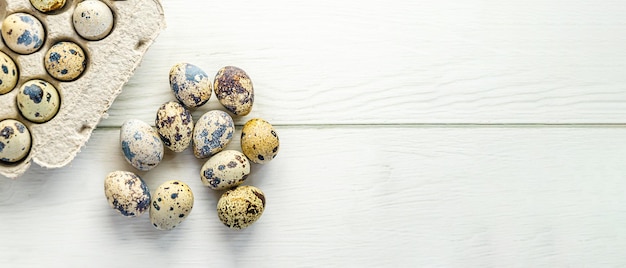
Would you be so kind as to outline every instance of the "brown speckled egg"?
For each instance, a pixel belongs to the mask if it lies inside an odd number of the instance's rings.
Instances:
[[[171,101],[161,105],[157,112],[155,124],[158,134],[166,147],[175,152],[182,152],[188,147],[191,141],[194,127],[191,112],[178,102]]]
[[[214,89],[219,102],[229,111],[238,116],[244,116],[250,113],[254,100],[254,91],[252,81],[245,71],[237,67],[231,66],[226,66],[219,70],[214,79]]]
[[[241,145],[243,153],[253,162],[259,164],[263,164],[268,162],[275,158],[279,149],[279,138],[273,126],[268,122],[262,119],[256,118],[248,121],[243,127],[241,137]]]
[[[240,186],[236,188],[225,192],[220,198],[217,205],[218,218],[227,226],[232,229],[243,229],[248,227],[260,218],[265,208],[265,195],[261,190],[253,186]]]
[[[31,4],[38,10],[45,13],[45,12],[49,12],[57,10],[63,8],[66,2],[66,0],[30,0]]]
[[[188,217],[193,207],[194,201],[194,196],[189,186],[182,182],[177,180],[172,180],[164,183],[157,188],[152,197],[150,212],[150,219],[153,226],[160,230],[172,230]]]
[[[104,184],[105,195],[110,206],[124,216],[129,217],[136,217],[141,215],[149,209],[150,203],[150,192],[145,182],[137,175],[131,172],[123,171],[113,171],[106,176]]]
[[[30,133],[27,127],[22,123],[13,119],[6,119],[0,122],[0,160],[3,162],[13,163],[21,160],[27,156],[30,150],[32,141]]]

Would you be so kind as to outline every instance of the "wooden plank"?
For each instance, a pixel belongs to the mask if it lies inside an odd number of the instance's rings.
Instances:
[[[241,123],[251,116],[263,117],[276,124],[461,123],[623,123],[626,116],[626,78],[623,74],[626,67],[626,1],[610,1],[513,1],[396,1],[392,4],[381,1],[321,1],[298,3],[280,0],[268,1],[230,1],[217,4],[201,0],[189,0],[184,4],[174,1],[163,1],[168,27],[149,51],[143,63],[109,111],[110,115],[100,126],[118,126],[130,117],[151,121],[159,104],[173,99],[167,77],[169,69],[177,62],[191,62],[201,67],[212,77],[221,66],[236,65],[247,71],[255,83],[256,97],[253,112],[249,117],[236,120]],[[214,96],[209,105],[196,111],[195,116],[220,106]]]
[[[98,129],[84,150],[69,167],[51,170],[33,167],[19,180],[0,179],[0,236],[4,241],[0,247],[0,262],[11,267],[33,266],[60,263],[70,266],[83,266],[95,263],[106,266],[150,265],[244,267],[290,266],[337,267],[385,266],[438,267],[584,267],[588,266],[621,267],[626,265],[623,253],[626,249],[626,201],[625,128],[474,128],[356,127],[342,128],[320,127],[280,127],[278,131],[282,143],[278,157],[266,166],[255,166],[248,183],[264,189],[269,203],[260,222],[241,232],[230,231],[217,220],[215,208],[219,194],[202,186],[198,174],[202,161],[195,159],[189,150],[179,154],[168,153],[164,161],[154,170],[140,173],[153,191],[162,181],[181,178],[192,187],[197,201],[189,218],[172,232],[161,232],[151,227],[147,215],[137,219],[122,218],[109,208],[103,195],[103,178],[111,170],[132,169],[122,158],[117,129]],[[237,149],[238,138],[228,147]]]

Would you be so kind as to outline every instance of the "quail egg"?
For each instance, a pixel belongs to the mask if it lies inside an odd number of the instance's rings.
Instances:
[[[191,141],[194,126],[191,113],[184,106],[179,103],[174,101],[170,101],[161,105],[157,112],[155,123],[158,134],[166,147],[175,152],[181,152],[187,148]]]
[[[129,217],[133,217],[140,216],[149,209],[150,203],[150,193],[146,183],[137,175],[131,172],[123,171],[113,171],[106,176],[104,186],[105,195],[110,206],[124,216]]]
[[[170,230],[176,227],[188,217],[193,207],[194,201],[194,197],[192,192],[188,185],[178,180],[172,180],[164,183],[155,190],[152,200],[150,211],[150,219],[153,226],[160,230]]]
[[[259,164],[264,164],[275,158],[279,149],[279,138],[273,126],[268,122],[262,119],[256,118],[250,120],[243,125],[241,137],[241,145],[243,153],[253,162]]]
[[[253,186],[240,186],[224,193],[220,198],[217,205],[218,216],[222,223],[232,229],[243,229],[248,227],[258,220],[264,211],[266,202],[264,193],[259,189]]]
[[[31,4],[38,10],[45,13],[57,10],[63,8],[66,2],[66,0],[30,0]]]
[[[18,108],[23,116],[30,121],[37,123],[43,123],[53,118],[58,112],[60,105],[60,100],[59,95],[55,87],[51,84],[43,80],[35,79],[27,82],[22,85],[17,96],[17,102]]]
[[[203,184],[214,190],[221,190],[237,186],[243,183],[250,173],[250,165],[247,158],[241,152],[233,150],[224,150],[209,158],[202,167],[200,173]]]
[[[76,7],[73,13],[73,22],[74,28],[79,35],[88,40],[100,40],[107,36],[113,28],[114,20],[113,14],[110,8],[104,3],[98,0],[87,0],[79,3]]]
[[[206,112],[196,123],[194,128],[193,139],[192,137],[194,155],[198,158],[206,158],[219,152],[230,143],[235,129],[233,119],[226,112],[217,110]]]
[[[75,43],[63,41],[64,42],[59,42],[52,46],[47,52],[44,58],[44,66],[48,73],[53,77],[61,81],[71,81],[76,79],[83,73],[87,66],[87,58],[82,48]]]
[[[126,161],[139,170],[146,171],[156,167],[162,160],[164,153],[164,149],[163,144],[158,135],[152,128],[150,125],[142,121],[134,119],[131,119],[124,122],[121,127],[120,136],[122,151]]]
[[[5,44],[13,51],[20,54],[30,54],[35,52],[41,48],[45,39],[45,31],[40,21],[35,17],[26,13],[14,13],[5,18],[2,24],[2,37]]]
[[[19,78],[19,75],[17,67],[15,63],[6,53],[0,52],[0,94],[5,94],[13,90],[15,87]]]
[[[178,63],[172,67],[169,74],[170,86],[176,98],[185,106],[191,108],[202,106],[209,100],[212,92],[212,86],[208,76],[203,70],[193,64],[185,63]]]
[[[221,104],[229,111],[238,116],[244,116],[250,113],[254,100],[254,91],[252,82],[247,73],[238,67],[230,66],[226,66],[219,70],[214,79],[214,87],[216,96]]]
[[[27,156],[30,150],[32,141],[30,133],[27,127],[22,123],[13,119],[6,119],[0,122],[0,159],[2,162],[11,163],[18,162]]]

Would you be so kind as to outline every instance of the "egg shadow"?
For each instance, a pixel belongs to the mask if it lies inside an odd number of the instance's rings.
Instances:
[[[231,250],[227,252],[236,252],[236,255],[231,256],[236,260],[236,256],[244,256],[251,250],[251,244],[256,243],[255,241],[258,235],[258,231],[256,231],[256,222],[244,229],[232,229],[222,223],[218,216],[216,215],[217,220],[214,228],[215,232],[211,234],[214,240],[217,232],[217,236],[222,246]],[[241,184],[244,185],[257,186],[257,180],[262,180],[259,175],[260,171],[265,168],[262,165],[251,163],[251,171],[249,177]],[[215,202],[214,206],[217,211],[217,203],[222,194],[229,190],[224,190],[222,191],[214,191],[213,195]]]
[[[148,210],[142,215],[135,217],[126,217],[110,208],[107,209],[102,209],[104,216],[109,218],[109,222],[108,231],[121,243],[126,242],[132,244],[132,246],[142,248],[158,246],[157,248],[165,253],[176,246],[176,239],[172,239],[172,237],[176,236],[176,229],[170,230],[157,230],[151,223]],[[163,243],[159,243],[159,241],[167,241]]]
[[[235,260],[237,256],[244,256],[248,255],[248,251],[254,250],[250,246],[256,238],[258,232],[255,231],[255,226],[254,224],[245,229],[239,230],[235,229],[231,229],[223,224],[218,220],[220,226],[218,226],[217,231],[217,236],[221,242],[220,243],[222,247],[230,249],[226,252],[232,252],[234,253],[233,257]],[[211,233],[214,240],[215,233]]]

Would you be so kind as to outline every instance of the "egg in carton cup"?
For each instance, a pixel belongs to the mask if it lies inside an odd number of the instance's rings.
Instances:
[[[0,174],[9,178],[16,178],[23,174],[33,162],[45,168],[58,168],[70,163],[90,137],[93,131],[140,63],[146,51],[165,27],[165,21],[162,6],[158,0],[0,0],[0,20],[2,32],[0,46]]]

